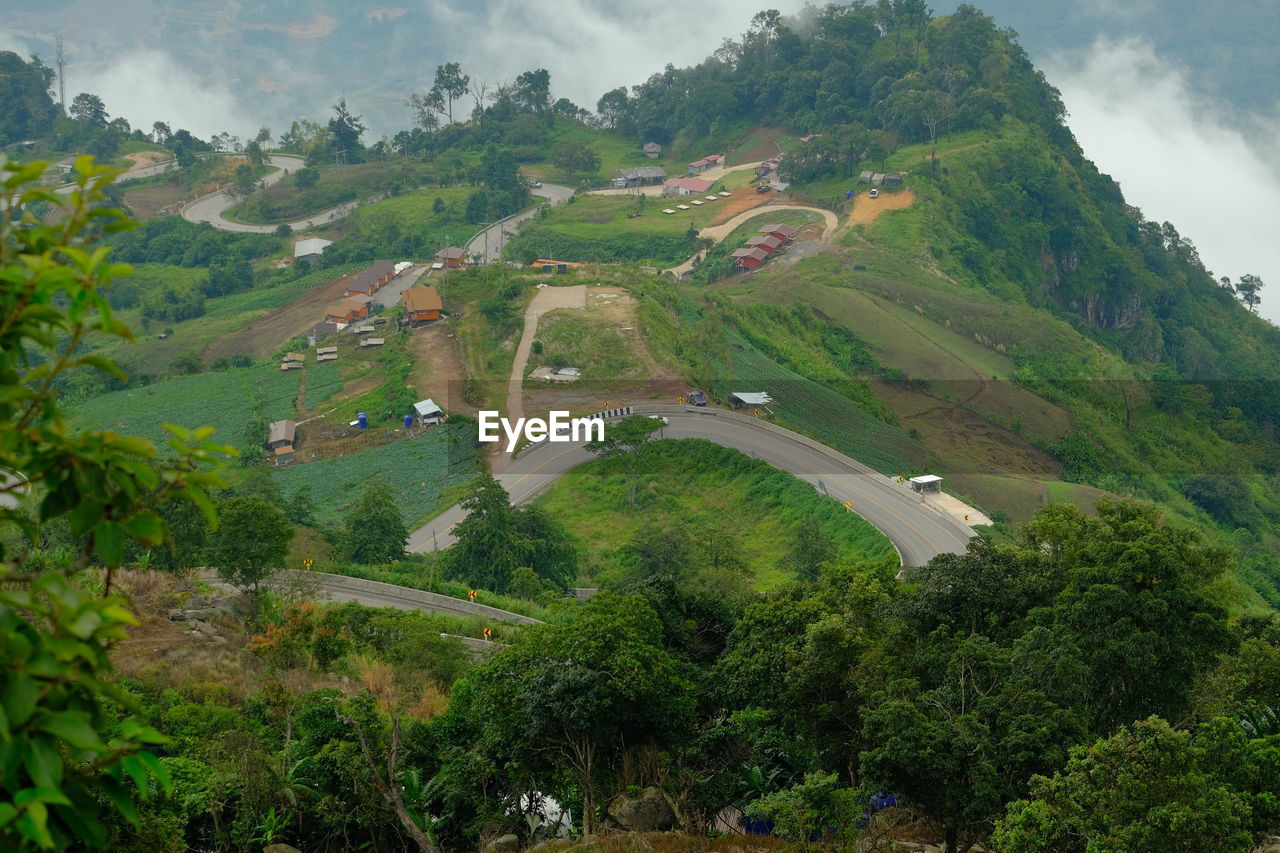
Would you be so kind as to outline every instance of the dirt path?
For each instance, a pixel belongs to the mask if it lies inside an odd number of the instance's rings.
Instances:
[[[526,310],[522,335],[515,354],[510,376],[505,412],[506,417],[513,420],[524,416],[522,383],[532,344],[536,336],[538,323],[541,316],[549,311],[561,308],[586,308],[586,284],[566,287],[541,287]]]
[[[719,243],[727,237],[739,226],[755,217],[777,211],[790,210],[814,212],[822,216],[825,226],[819,242],[825,243],[830,241],[839,225],[839,218],[831,211],[811,206],[794,204],[769,204],[750,208],[722,223],[701,229],[699,233],[700,237],[712,239],[715,243]],[[672,274],[678,278],[692,270],[695,260],[702,256],[699,254],[679,265],[662,271]]]
[[[847,225],[866,225],[875,221],[885,211],[904,209],[911,206],[915,199],[914,195],[908,188],[892,193],[886,193],[882,191],[877,198],[870,198],[868,193],[859,193],[854,200],[854,204],[847,221]]]
[[[448,412],[460,412],[474,416],[477,410],[464,400],[465,373],[457,351],[456,338],[445,323],[436,323],[432,325],[412,330],[410,346],[415,356],[415,367],[408,379],[408,384],[414,388],[420,397],[429,397]]]

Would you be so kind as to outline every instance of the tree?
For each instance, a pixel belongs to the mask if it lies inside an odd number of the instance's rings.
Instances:
[[[630,106],[625,86],[604,93],[598,101],[596,107],[600,122],[604,126],[610,129],[616,129],[620,123],[628,118]]]
[[[822,566],[834,558],[837,553],[836,544],[822,528],[821,522],[811,515],[806,515],[800,521],[792,533],[790,552],[786,559],[787,566],[801,579],[812,581],[817,579]]]
[[[600,157],[590,146],[583,142],[562,142],[557,144],[551,153],[551,162],[564,173],[565,181],[571,181],[575,173],[580,172],[594,173],[600,167]]]
[[[311,167],[303,167],[296,172],[294,176],[294,180],[297,187],[301,189],[309,189],[315,186],[319,180],[320,174],[318,169]]]
[[[285,513],[290,522],[296,525],[314,527],[316,506],[313,498],[310,484],[304,484],[296,489],[285,509]]]
[[[537,69],[521,73],[516,79],[514,96],[516,101],[525,109],[540,114],[546,113],[551,104],[550,85],[550,73],[545,69]]]
[[[1007,816],[998,822],[993,840],[995,847],[1008,853],[1045,853],[1085,849],[1102,853],[1163,853],[1173,847],[1205,853],[1233,853],[1253,847],[1248,801],[1214,770],[1228,756],[1213,756],[1188,732],[1174,730],[1166,721],[1152,716],[1090,746],[1074,748],[1065,769],[1049,778],[1035,777],[1029,798],[1011,803]]]
[[[1068,569],[1065,587],[1049,607],[1034,612],[1033,622],[1044,627],[1057,656],[1076,658],[1084,668],[1079,684],[1088,700],[1091,730],[1102,734],[1147,715],[1176,716],[1186,712],[1193,682],[1230,643],[1224,608],[1206,598],[1205,590],[1230,564],[1230,551],[1205,543],[1197,531],[1163,524],[1156,507],[1104,500],[1096,504],[1097,516],[1092,518],[1069,506],[1054,507],[1052,513],[1039,514],[1028,526],[1027,543]]]
[[[331,153],[345,162],[357,163],[362,161],[363,147],[360,142],[360,136],[366,129],[359,116],[351,114],[343,97],[334,106],[335,116],[328,122],[328,130],[331,136],[330,145]]]
[[[106,128],[109,122],[109,117],[101,97],[88,93],[81,93],[75,96],[69,109],[69,113],[72,118],[98,128]]]
[[[439,128],[439,114],[443,113],[445,109],[443,94],[438,88],[434,88],[426,93],[414,93],[407,98],[406,103],[413,111],[418,125],[425,131],[432,132]]]
[[[1242,275],[1235,287],[1235,292],[1248,309],[1256,313],[1257,307],[1260,302],[1260,292],[1264,285],[1261,278],[1252,274]]]
[[[643,597],[602,593],[563,624],[541,626],[523,633],[513,645],[495,655],[457,688],[450,712],[478,727],[480,748],[493,759],[527,772],[539,773],[550,791],[562,798],[573,785],[582,799],[584,833],[591,834],[597,829],[599,792],[613,789],[625,755],[652,745],[674,743],[692,722],[694,697],[676,662],[662,646],[662,623]]]
[[[168,544],[171,534],[158,508],[175,499],[194,502],[214,521],[208,490],[224,485],[211,468],[233,451],[207,442],[210,431],[173,428],[166,458],[146,439],[68,427],[55,391],[61,378],[77,371],[100,371],[124,378],[109,359],[87,354],[100,335],[128,340],[131,331],[116,319],[106,298],[112,279],[128,273],[128,266],[108,263],[94,244],[100,235],[131,227],[120,211],[102,206],[104,186],[115,173],[82,156],[75,162],[78,190],[64,196],[36,188],[47,163],[0,163],[0,192],[13,201],[14,215],[0,219],[0,317],[0,387],[7,389],[0,401],[0,470],[21,473],[0,483],[0,524],[9,532],[0,542],[0,733],[5,770],[0,775],[0,848],[16,850],[103,846],[107,841],[107,812],[117,812],[136,828],[139,819],[133,800],[169,789],[168,772],[145,745],[162,741],[134,699],[112,679],[111,650],[136,620],[120,597],[111,594],[113,570],[121,564],[129,539],[146,548]],[[65,565],[49,560],[39,548],[51,525],[64,524],[76,545]],[[55,226],[18,211],[39,200],[61,210]],[[106,567],[100,593],[71,578],[93,566]]]
[[[34,56],[29,64],[12,52],[0,51],[0,102],[6,106],[0,118],[0,144],[41,137],[49,133],[61,110],[48,93],[53,74]]]
[[[233,184],[231,190],[232,195],[239,198],[243,198],[253,193],[258,187],[258,180],[253,166],[247,163],[241,163],[236,168],[233,174]]]
[[[444,101],[449,123],[453,123],[452,110],[452,102],[466,94],[470,83],[470,77],[463,73],[459,63],[453,62],[438,66],[435,73],[433,91],[437,91]]]
[[[628,476],[628,504],[634,508],[636,503],[636,494],[640,477],[643,472],[644,448],[653,440],[653,435],[662,429],[663,422],[655,418],[632,416],[606,426],[604,438],[586,443],[586,448],[598,454],[600,458],[617,460]]]
[[[219,508],[221,526],[213,539],[210,556],[221,578],[243,590],[258,594],[261,582],[282,565],[293,531],[285,515],[274,505],[254,496],[232,498],[223,502]]]
[[[461,503],[469,513],[455,528],[456,543],[444,555],[446,570],[451,576],[464,580],[472,585],[500,592],[508,591],[514,572],[521,567],[529,567],[542,579],[563,590],[577,574],[576,550],[569,535],[547,515],[536,508],[517,509],[511,505],[506,491],[492,477],[484,477],[474,492]]]
[[[345,532],[347,555],[354,562],[365,564],[376,564],[387,563],[404,558],[408,535],[403,518],[388,488],[383,483],[375,482],[365,489],[360,501],[348,518]]]

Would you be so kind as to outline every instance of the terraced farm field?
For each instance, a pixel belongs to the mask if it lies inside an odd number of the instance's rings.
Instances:
[[[261,365],[250,368],[232,369],[174,378],[104,394],[75,405],[71,416],[74,424],[145,437],[160,445],[170,438],[162,425],[167,422],[189,427],[210,426],[215,428],[213,441],[239,446],[253,439],[252,426],[255,414],[266,422],[293,417],[299,377],[296,371],[283,372],[273,365]]]
[[[317,519],[323,525],[341,525],[368,485],[376,479],[386,485],[406,522],[410,525],[437,510],[442,492],[476,477],[477,467],[474,446],[474,425],[470,422],[458,422],[419,433],[411,438],[401,438],[348,456],[300,462],[272,472],[288,500],[300,487],[309,486],[317,509]]]

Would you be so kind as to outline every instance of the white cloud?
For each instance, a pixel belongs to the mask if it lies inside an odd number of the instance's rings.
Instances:
[[[640,83],[669,63],[679,67],[699,63],[715,51],[725,36],[737,37],[746,30],[753,15],[762,8],[776,8],[785,15],[800,11],[804,0],[749,4],[738,0],[705,0],[693,6],[679,0],[650,0],[644,3],[602,4],[596,0],[557,0],[553,3],[503,0],[485,3],[482,11],[469,2],[428,0],[427,5],[438,26],[464,35],[452,46],[468,74],[488,80],[511,80],[525,70],[542,67],[550,71],[553,93],[593,111],[600,95],[613,88]]]
[[[1170,222],[1195,243],[1206,266],[1218,276],[1260,275],[1271,287],[1264,291],[1260,312],[1275,322],[1280,319],[1280,242],[1275,235],[1275,223],[1280,214],[1280,173],[1251,139],[1257,138],[1212,102],[1196,97],[1188,88],[1185,77],[1142,40],[1114,41],[1102,38],[1086,51],[1055,55],[1044,65],[1047,78],[1060,89],[1070,115],[1068,122],[1088,157],[1120,183],[1128,202],[1142,209],[1148,219]]]
[[[229,89],[196,76],[167,55],[157,51],[141,51],[127,54],[96,66],[83,65],[68,68],[67,91],[68,100],[80,91],[89,91],[101,97],[110,116],[127,118],[133,127],[149,131],[155,121],[165,121],[172,129],[185,128],[202,139],[226,129],[236,135],[252,134],[257,125],[245,113]]]

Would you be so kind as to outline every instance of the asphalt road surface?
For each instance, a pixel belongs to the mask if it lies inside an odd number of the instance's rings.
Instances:
[[[275,233],[279,225],[250,225],[233,222],[225,218],[225,211],[235,204],[237,200],[232,198],[227,191],[220,191],[202,197],[187,204],[181,211],[183,217],[193,222],[207,222],[221,230],[245,233]],[[261,179],[264,186],[270,186],[281,180],[286,174],[305,167],[305,159],[293,156],[276,154],[267,158],[266,163],[278,168]],[[294,231],[303,230],[345,217],[355,209],[357,202],[350,202],[289,224]]]
[[[794,433],[721,410],[647,406],[643,413],[660,413],[670,420],[661,433],[664,438],[701,438],[745,453],[807,481],[837,500],[851,503],[851,509],[886,535],[896,547],[904,566],[920,566],[939,553],[963,553],[972,534],[960,523],[929,506],[919,503],[911,492],[881,474],[870,473],[857,462]],[[551,485],[558,477],[595,456],[578,444],[545,443],[526,448],[497,479],[509,493],[513,504],[523,504]],[[457,504],[410,534],[409,551],[422,552],[450,547],[455,540],[451,530],[466,514]]]
[[[511,216],[485,229],[469,242],[465,248],[468,257],[475,256],[482,259],[479,263],[490,263],[501,259],[502,251],[510,237],[514,235],[521,224],[536,215],[537,207]],[[530,190],[533,195],[546,199],[553,205],[562,203],[574,194],[574,190],[563,186],[544,184],[539,188]]]

